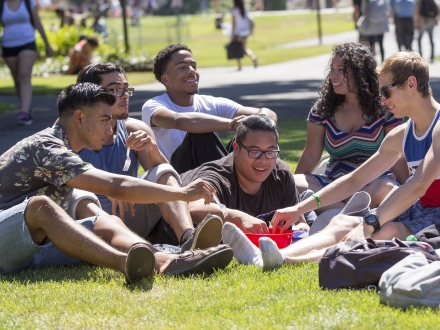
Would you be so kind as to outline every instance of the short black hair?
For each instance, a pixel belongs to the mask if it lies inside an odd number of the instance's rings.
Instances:
[[[57,105],[60,117],[67,117],[73,115],[74,111],[78,109],[90,108],[101,102],[111,106],[116,102],[116,97],[106,91],[106,89],[101,86],[91,83],[80,83],[70,85],[63,89],[60,93],[57,100]]]
[[[116,71],[122,74],[126,77],[124,69],[118,65],[110,62],[99,62],[97,63],[91,64],[85,67],[79,71],[77,78],[77,83],[83,83],[87,82],[96,84],[100,85],[102,81],[101,75],[111,73]]]
[[[275,134],[277,143],[278,143],[279,134],[278,133],[276,124],[271,118],[264,114],[254,114],[248,116],[241,120],[236,130],[235,139],[238,142],[243,143],[246,138],[246,136],[249,131],[260,132],[271,132]]]
[[[182,50],[186,50],[192,54],[192,53],[191,49],[187,46],[182,44],[171,44],[160,50],[154,59],[153,64],[153,72],[155,76],[156,79],[160,82],[161,82],[161,76],[162,76],[171,57],[174,53]]]

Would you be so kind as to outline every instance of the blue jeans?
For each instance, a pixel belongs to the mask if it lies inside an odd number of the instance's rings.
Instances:
[[[30,198],[9,209],[0,211],[0,273],[6,274],[20,271],[26,269],[36,269],[45,267],[66,265],[79,264],[82,260],[67,256],[56,248],[51,242],[41,245],[37,245],[32,238],[24,218],[24,213]],[[93,230],[96,219],[96,216],[77,221],[90,230]]]

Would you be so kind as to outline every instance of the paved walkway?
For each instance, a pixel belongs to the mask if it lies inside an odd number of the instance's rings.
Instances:
[[[250,66],[245,67],[239,72],[232,67],[226,67],[204,68],[200,69],[200,91],[204,94],[226,97],[245,105],[260,107],[267,107],[275,111],[280,118],[293,117],[305,117],[308,112],[313,101],[317,96],[317,90],[322,81],[329,58],[329,54],[320,56],[259,67],[255,69]],[[4,152],[18,141],[53,124],[58,115],[56,104],[56,96],[35,96],[34,101],[35,120],[33,125],[28,127],[16,125],[17,111],[0,115],[0,153]],[[130,115],[140,119],[142,105],[148,99],[164,92],[164,86],[158,83],[136,86],[136,91],[130,102]],[[328,45],[351,41],[357,41],[357,31],[347,32],[323,37],[323,44]],[[440,100],[440,63],[430,64],[431,82],[435,94]],[[385,35],[385,57],[397,51],[397,46],[394,35],[391,31]],[[284,48],[288,51],[295,51],[295,48],[318,44],[318,40],[314,39],[277,46]],[[13,96],[1,96],[0,101],[9,101],[18,106],[18,99]],[[427,35],[423,44],[426,54],[429,48]],[[436,28],[435,39],[440,40],[440,29]],[[437,40],[436,55],[440,55],[440,44]],[[417,47],[416,40],[413,45]]]

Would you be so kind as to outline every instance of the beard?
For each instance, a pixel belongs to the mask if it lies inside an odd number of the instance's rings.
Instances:
[[[125,114],[112,115],[112,119],[117,120],[126,120],[128,117],[128,113],[123,113]]]

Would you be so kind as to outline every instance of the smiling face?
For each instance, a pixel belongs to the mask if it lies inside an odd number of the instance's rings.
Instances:
[[[94,107],[89,109],[85,109],[81,114],[81,121],[82,125],[81,130],[81,134],[83,142],[85,148],[92,150],[96,152],[100,151],[106,142],[108,137],[112,136],[113,132],[111,122],[112,110],[112,106],[109,105],[102,102],[98,102]]]
[[[171,57],[161,78],[161,81],[165,86],[169,95],[173,100],[173,97],[182,98],[190,96],[191,97],[199,92],[198,81],[199,83],[199,75],[197,71],[197,64],[192,54],[189,51],[181,50],[174,53]]]
[[[245,193],[254,194],[258,192],[262,184],[268,177],[276,165],[276,159],[267,159],[263,153],[258,159],[249,158],[247,149],[246,150],[236,142],[234,144],[234,166],[236,170],[240,186]],[[249,131],[246,135],[245,141],[241,142],[243,146],[250,150],[267,151],[278,150],[277,138],[274,132],[265,132]]]
[[[382,94],[381,99],[382,105],[387,107],[392,114],[397,118],[402,118],[407,116],[406,111],[406,106],[407,102],[405,100],[405,93],[401,86],[395,86],[388,89],[389,98],[385,98]],[[379,88],[391,85],[394,81],[393,75],[389,72],[379,73]]]
[[[104,88],[108,89],[115,88],[128,88],[129,86],[128,82],[123,74],[116,71],[110,73],[101,75],[101,84]],[[112,118],[118,120],[123,120],[128,118],[129,98],[128,93],[125,93],[122,97],[118,96],[116,98],[116,102],[112,108]]]
[[[353,74],[349,68],[347,68],[348,72],[348,80],[347,82],[344,74],[345,74],[345,68],[344,63],[342,59],[339,55],[334,55],[330,67],[329,78],[332,84],[335,93],[341,95],[345,95],[349,93],[355,93],[349,91],[347,83],[349,82],[352,90],[355,90],[355,86],[354,86],[356,82],[353,76]]]

